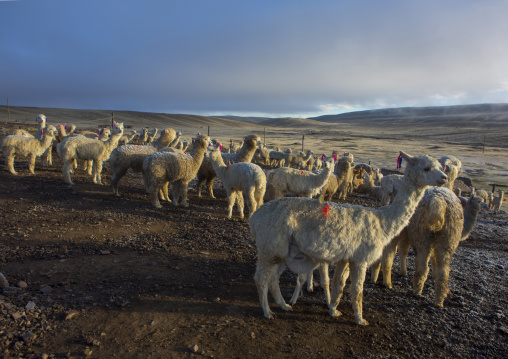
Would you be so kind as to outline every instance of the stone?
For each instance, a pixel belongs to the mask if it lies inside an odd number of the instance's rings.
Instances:
[[[0,288],[3,289],[9,286],[9,284],[6,278],[3,274],[3,273],[0,272]]]
[[[48,285],[40,289],[41,292],[45,294],[51,293],[50,292],[54,289],[50,286]]]
[[[22,338],[25,342],[33,340],[36,338],[36,335],[30,332],[26,332],[23,336]]]
[[[35,303],[32,301],[30,301],[30,303],[29,301],[25,307],[25,309],[29,311],[35,308]]]
[[[195,344],[191,346],[190,345],[189,350],[193,353],[197,353],[199,350],[199,348],[197,344]]]
[[[78,315],[79,313],[79,311],[75,310],[70,310],[65,313],[66,315],[65,320],[69,320]]]
[[[22,316],[19,312],[15,312],[11,314],[11,317],[15,320],[16,320],[22,317]]]
[[[24,281],[19,281],[17,284],[17,285],[19,288],[23,288],[24,289],[28,287],[28,284]]]

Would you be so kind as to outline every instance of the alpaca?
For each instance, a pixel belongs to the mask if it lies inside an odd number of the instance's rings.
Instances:
[[[244,197],[248,199],[249,210],[249,218],[263,203],[263,199],[266,188],[266,177],[263,171],[257,164],[242,162],[226,166],[222,158],[220,150],[217,149],[209,154],[215,171],[217,175],[222,182],[227,192],[228,204],[228,218],[232,218],[232,211],[236,200],[241,219],[244,219]]]
[[[462,166],[461,161],[454,156],[450,155],[447,155],[442,157],[438,160],[441,164],[443,168],[445,173],[448,177],[448,181],[445,185],[445,187],[453,191],[455,179],[462,173]]]
[[[332,163],[327,161],[325,168],[318,174],[307,171],[301,171],[293,168],[283,167],[273,170],[267,172],[267,199],[268,201],[282,198],[287,193],[293,193],[303,197],[311,198],[320,192],[319,191],[327,182],[332,172]]]
[[[269,289],[277,304],[285,310],[291,310],[282,297],[278,281],[288,257],[290,245],[295,245],[304,257],[316,262],[336,263],[336,268],[332,288],[332,297],[329,308],[332,316],[341,315],[336,309],[342,295],[343,286],[350,267],[352,286],[352,302],[357,324],[368,325],[362,314],[363,284],[367,267],[380,257],[384,246],[407,225],[426,188],[431,185],[443,185],[448,177],[441,171],[441,165],[434,159],[428,156],[412,156],[401,152],[402,157],[408,162],[402,182],[391,206],[374,209],[356,205],[328,202],[325,206],[316,200],[303,198],[284,198],[266,203],[252,215],[249,221],[251,234],[256,243],[258,257],[255,278],[261,306],[266,318],[274,318],[268,304],[268,291]],[[292,268],[298,267],[291,263]]]
[[[343,157],[338,161],[337,166],[337,171],[336,169],[338,184],[338,191],[337,189],[339,199],[345,200],[347,196],[349,190],[352,185],[353,173],[354,162],[354,158],[352,154]]]
[[[403,175],[388,175],[383,177],[380,182],[380,186],[383,190],[383,194],[382,205],[388,205],[396,195],[398,189],[397,187],[401,180]]]
[[[149,145],[153,142],[157,135],[158,131],[157,127],[156,129],[155,127],[153,135],[149,135],[147,132],[147,137],[145,145]]]
[[[323,196],[323,199],[327,201],[331,201],[333,196],[334,196],[337,191],[339,187],[339,182],[338,177],[336,174],[332,172],[327,181],[325,185],[320,189],[320,193],[319,193],[313,197],[318,197]]]
[[[63,126],[62,127],[60,123],[57,128],[58,131],[56,139],[58,142],[62,142],[64,139],[73,134],[76,128],[76,127],[73,123],[71,126],[69,130],[70,131],[66,131],[68,130],[66,125]]]
[[[260,141],[260,137],[256,135],[250,135],[244,138],[243,145],[237,153],[226,154],[226,153],[221,154],[226,165],[230,165],[234,163],[243,162],[251,162],[258,144]],[[202,185],[206,182],[206,186],[212,199],[216,197],[213,194],[213,186],[216,176],[216,174],[210,159],[205,157],[197,173],[198,181],[197,185],[198,195],[201,199],[201,193]]]
[[[109,128],[103,128],[98,131],[98,134],[85,135],[85,137],[93,139],[96,139],[104,142],[105,141],[109,139],[111,135],[111,129]],[[83,170],[85,171],[90,175],[92,175],[93,167],[93,160],[85,160],[83,166]],[[73,167],[77,169],[77,163],[76,158],[73,162]]]
[[[498,212],[500,209],[502,205],[504,198],[504,191],[500,190],[498,192],[498,196],[494,197],[492,201],[492,210],[495,210],[493,211]]]
[[[132,131],[130,135],[123,135],[120,139],[118,145],[119,146],[126,145],[131,141],[137,136],[137,132],[136,131]]]
[[[177,146],[180,142],[179,142],[182,135],[182,132],[176,132],[175,137],[175,138],[166,146],[172,148],[176,148]]]
[[[81,136],[71,137],[57,145],[57,151],[59,155],[64,161],[63,170],[64,179],[70,186],[74,185],[70,177],[70,173],[73,162],[77,159],[89,160],[93,160],[93,182],[97,184],[102,184],[101,174],[102,170],[103,162],[108,159],[111,153],[117,145],[123,133],[123,123],[114,122],[110,138],[104,142],[100,140],[91,139]]]
[[[380,186],[376,186],[374,181],[373,174],[372,175],[367,173],[365,173],[363,179],[363,183],[359,185],[357,189],[356,189],[358,193],[365,193],[381,202],[383,201],[384,196],[384,192]]]
[[[34,170],[35,168],[35,158],[44,154],[55,138],[56,134],[56,128],[51,125],[45,128],[45,130],[42,130],[40,139],[23,136],[10,135],[5,137],[0,140],[0,146],[5,158],[5,169],[16,176],[17,173],[14,168],[14,160],[16,156],[25,157],[29,157],[29,169],[30,173],[35,174]]]
[[[285,162],[285,166],[287,167],[294,166],[298,166],[299,162],[302,161],[303,163],[307,163],[310,158],[312,157],[313,153],[312,151],[308,150],[305,156],[296,155],[290,152],[291,153],[286,153],[284,156]]]
[[[479,197],[483,202],[488,203],[489,199],[489,193],[487,191],[483,190],[477,190],[473,193],[475,193],[475,196]]]
[[[161,132],[160,137],[149,145],[126,145],[115,148],[112,152],[108,161],[111,171],[111,183],[114,195],[119,196],[118,188],[120,179],[126,174],[129,168],[136,172],[143,172],[143,162],[147,156],[152,154],[165,147],[173,141],[176,135],[174,130],[171,128],[167,128]],[[144,179],[146,189],[148,185],[145,177]]]
[[[410,245],[415,249],[415,273],[413,279],[413,287],[416,294],[420,296],[428,274],[428,262],[430,257],[432,261],[433,274],[435,278],[435,288],[434,305],[441,307],[449,291],[448,285],[451,257],[461,241],[466,240],[473,228],[481,208],[481,199],[472,195],[463,209],[461,202],[453,192],[445,187],[433,187],[426,191],[407,227],[384,248],[382,260],[383,280],[384,285],[391,288],[391,269],[398,245],[401,269],[401,274],[407,275],[406,260]],[[372,280],[376,282],[380,264],[373,265]]]
[[[278,167],[282,167],[281,162],[284,161],[283,163],[285,164],[284,153],[281,152],[276,150],[274,150],[269,152],[270,165],[273,167],[277,168]]]
[[[17,136],[21,136],[33,138],[35,137],[27,131],[22,129],[16,129],[10,134],[13,135]]]
[[[188,206],[187,199],[187,192],[188,184],[196,175],[200,167],[204,157],[204,153],[208,145],[209,137],[205,135],[201,135],[195,142],[191,154],[184,154],[165,152],[157,152],[146,157],[143,163],[143,170],[146,177],[146,183],[149,184],[149,191],[152,204],[157,208],[161,208],[159,200],[159,193],[161,189],[167,191],[166,183],[173,183],[173,204],[176,205],[181,197],[184,208]],[[167,199],[167,193],[163,193]]]

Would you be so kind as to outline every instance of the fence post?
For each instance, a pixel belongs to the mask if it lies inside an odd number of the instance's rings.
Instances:
[[[210,136],[210,127],[208,124],[208,136]]]
[[[495,191],[496,185],[494,182],[492,189],[492,193],[496,192]]]
[[[111,125],[113,128],[114,122],[114,112],[112,112],[111,117]]]
[[[302,152],[304,152],[304,135],[302,135]]]
[[[266,146],[266,127],[264,127],[264,137],[263,142]]]
[[[10,117],[10,113],[9,100],[7,96],[7,103],[8,115],[9,123],[11,119]]]

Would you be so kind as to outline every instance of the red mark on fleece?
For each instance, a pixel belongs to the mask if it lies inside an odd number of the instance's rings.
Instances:
[[[229,165],[227,165],[226,168],[227,171],[229,169]]]
[[[304,175],[304,171],[302,169],[301,174],[303,177]]]
[[[329,203],[325,204],[327,205],[318,213],[323,213],[323,217],[328,217],[329,213],[328,215],[329,207]]]

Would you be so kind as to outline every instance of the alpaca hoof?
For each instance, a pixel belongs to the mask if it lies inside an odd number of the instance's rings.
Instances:
[[[284,303],[285,304],[280,307],[285,311],[291,311],[293,310],[291,306]]]
[[[366,326],[370,324],[364,319],[359,319],[361,320],[357,320],[357,324],[359,325]]]
[[[338,317],[342,315],[343,314],[339,311],[335,309],[330,309],[330,315],[333,317]]]

